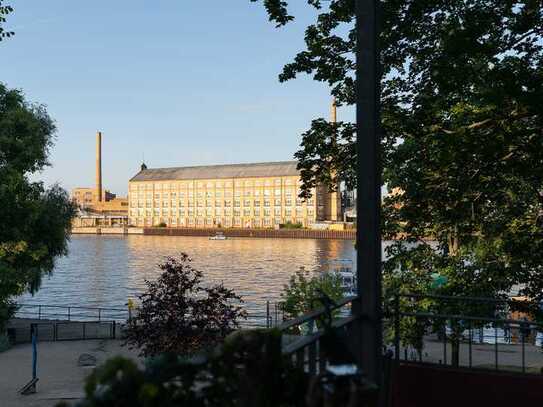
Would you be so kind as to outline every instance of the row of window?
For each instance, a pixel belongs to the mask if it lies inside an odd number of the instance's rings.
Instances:
[[[131,201],[131,207],[147,208],[154,207],[161,207],[165,208],[170,207],[195,207],[222,207],[220,206],[229,207],[233,206],[236,207],[252,207],[250,206],[259,207],[261,206],[268,207],[272,206],[272,201],[270,200],[253,200],[255,201],[247,200],[242,201],[238,200],[221,200],[209,201],[211,200],[203,201],[174,201],[157,201],[147,200],[145,201]],[[284,200],[284,204],[281,199],[275,199],[273,202],[273,206],[280,207],[281,206],[313,206],[314,200],[311,199],[306,202],[300,199],[293,200],[289,199]]]
[[[266,179],[268,180],[256,180],[216,181],[189,181],[174,183],[132,183],[130,186],[130,190],[147,190],[156,189],[169,190],[181,188],[227,188],[235,186],[236,187],[270,186],[293,185],[300,185],[303,183],[299,180],[295,180],[291,178],[281,179],[280,177],[273,180]]]
[[[147,226],[158,225],[162,223],[172,226],[196,226],[236,226],[255,227],[277,225],[285,222],[280,218],[266,218],[256,221],[248,221],[238,217],[234,218],[189,218],[185,219],[169,218],[131,218],[130,222],[132,225]],[[303,218],[296,218],[294,222],[308,225],[313,224],[313,220],[307,220],[305,223]]]
[[[133,199],[139,197],[140,199],[144,197],[158,199],[175,199],[179,198],[181,199],[187,197],[191,198],[195,196],[199,198],[210,198],[214,197],[216,198],[236,196],[280,196],[283,194],[287,196],[298,196],[301,191],[290,188],[284,190],[278,189],[272,190],[268,189],[260,190],[248,190],[240,191],[242,190],[228,191],[198,191],[195,193],[194,191],[182,192],[165,192],[161,193],[157,192],[131,192],[129,196]]]
[[[214,210],[210,209],[206,210],[200,209],[195,210],[191,209],[186,210],[167,210],[169,209],[139,210],[131,209],[130,216],[144,216],[148,217],[155,216],[178,216],[182,217],[186,216],[194,216],[195,214],[199,216],[223,216],[240,216],[242,215],[248,217],[253,216],[257,217],[264,216],[271,216],[272,213],[276,216],[283,216],[290,217],[294,215],[299,216],[304,216],[304,212],[301,208],[294,211],[290,209],[285,209],[283,213],[280,208],[276,208],[273,213],[271,209],[264,209],[261,211],[257,208],[253,209],[243,209],[245,210],[236,209],[232,210],[228,209],[223,210],[219,209]],[[306,212],[306,216],[314,216],[315,212],[311,207]],[[319,213],[323,211],[320,209]]]

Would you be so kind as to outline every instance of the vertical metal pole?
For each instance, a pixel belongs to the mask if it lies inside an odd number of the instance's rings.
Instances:
[[[270,305],[269,301],[270,300],[266,301],[266,327],[269,328],[271,327],[270,318]]]
[[[525,373],[525,336],[523,332],[521,332],[522,348],[522,372]]]
[[[41,305],[39,305],[38,308],[38,319],[41,319]]]
[[[471,320],[468,321],[469,333],[469,368],[472,368],[472,342],[473,338],[472,333],[472,324]]]
[[[100,323],[101,319],[101,308],[99,308],[98,311],[98,320]]]
[[[495,348],[495,369],[498,370],[498,339],[497,328],[497,324],[495,327]]]
[[[396,363],[399,363],[400,353],[400,302],[399,304],[400,299],[399,294],[395,294],[395,302],[394,306],[395,310],[394,323],[394,333],[395,357]]]
[[[69,306],[68,308],[68,321],[70,321],[71,312],[71,308]]]
[[[444,364],[447,365],[447,335],[446,328],[447,322],[445,319],[443,326],[443,346]]]
[[[36,379],[37,375],[37,325],[33,324],[31,327],[32,333],[32,379]]]
[[[357,170],[357,231],[356,235],[357,255],[357,277],[359,298],[354,305],[354,313],[358,318],[360,333],[357,337],[359,348],[357,354],[361,368],[368,378],[382,388],[382,357],[381,260],[380,212],[381,200],[380,135],[380,80],[379,53],[377,44],[378,30],[378,0],[356,0],[356,21],[357,39],[356,66]]]

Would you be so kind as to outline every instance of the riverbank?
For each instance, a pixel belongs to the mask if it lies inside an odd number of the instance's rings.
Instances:
[[[184,236],[207,237],[213,236],[219,231],[223,233],[225,237],[237,237],[268,238],[275,239],[279,238],[298,239],[323,239],[346,240],[356,240],[356,230],[324,230],[302,229],[265,229],[223,228],[219,229],[213,228],[146,228],[121,227],[90,227],[86,228],[72,228],[72,234],[93,234],[116,235],[135,235],[170,236]]]

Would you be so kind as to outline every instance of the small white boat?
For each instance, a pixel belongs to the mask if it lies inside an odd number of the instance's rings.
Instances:
[[[223,232],[216,232],[215,236],[211,236],[210,235],[209,240],[227,240],[227,237],[225,236]]]

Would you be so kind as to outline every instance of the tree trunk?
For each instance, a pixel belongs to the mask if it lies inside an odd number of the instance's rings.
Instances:
[[[453,230],[449,236],[448,241],[448,253],[450,256],[454,256],[458,254],[459,248],[459,246],[458,227],[455,225]]]

